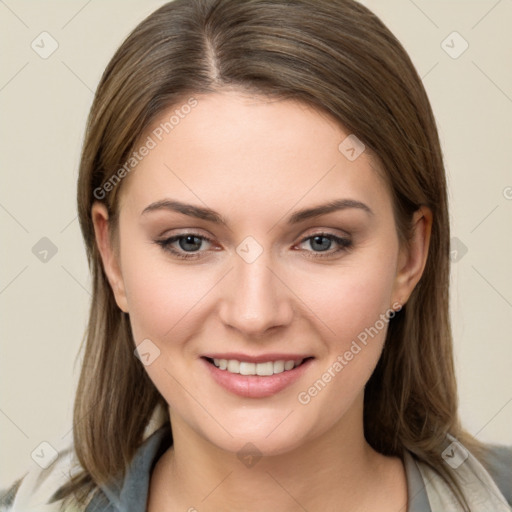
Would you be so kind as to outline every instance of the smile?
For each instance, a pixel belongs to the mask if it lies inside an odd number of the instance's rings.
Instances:
[[[207,372],[220,387],[233,394],[246,398],[263,398],[273,396],[291,386],[306,373],[314,361],[314,357],[302,357],[298,354],[294,358],[278,356],[263,356],[255,358],[260,360],[247,361],[250,357],[239,355],[237,359],[235,354],[229,355],[227,354],[223,357],[216,357],[204,356],[200,358]]]

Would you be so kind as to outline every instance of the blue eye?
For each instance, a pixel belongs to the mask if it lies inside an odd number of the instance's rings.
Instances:
[[[200,248],[203,241],[211,242],[211,240],[204,236],[192,233],[188,233],[180,235],[176,235],[163,240],[158,240],[155,242],[165,250],[171,253],[179,258],[186,259],[201,257],[201,253],[197,252]],[[178,241],[180,251],[171,245]]]
[[[195,235],[187,235],[180,237],[176,240],[181,249],[185,250],[187,252],[192,251],[199,250],[202,243],[202,238]]]
[[[328,233],[318,233],[305,238],[300,242],[303,243],[309,241],[310,245],[313,249],[319,249],[312,251],[315,254],[311,257],[327,257],[347,249],[351,247],[352,243],[350,239],[338,237],[338,236]],[[338,246],[338,248],[332,251],[330,249],[334,241]],[[320,254],[325,253],[327,254]]]
[[[185,233],[154,242],[161,246],[164,250],[181,259],[193,259],[202,258],[204,251],[200,250],[203,243],[207,242],[211,244],[212,240],[205,236],[194,233]],[[318,233],[303,239],[300,243],[310,242],[311,251],[306,250],[306,252],[313,253],[309,257],[317,258],[328,257],[348,249],[352,246],[352,241],[347,238],[342,238],[330,233]],[[331,250],[333,243],[339,246],[335,249]]]

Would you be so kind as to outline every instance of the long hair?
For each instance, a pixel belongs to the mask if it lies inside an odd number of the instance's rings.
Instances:
[[[463,430],[459,421],[449,310],[449,246],[450,234],[444,164],[435,120],[423,84],[404,48],[374,13],[352,0],[177,0],[164,5],[139,24],[121,45],[103,73],[89,116],[78,178],[78,213],[94,284],[82,368],[75,400],[73,433],[76,456],[83,470],[59,493],[84,503],[98,486],[124,474],[157,407],[167,406],[133,352],[134,346],[128,316],[117,307],[96,246],[90,208],[99,199],[108,207],[110,228],[115,234],[118,218],[118,195],[123,183],[108,187],[155,119],[170,108],[184,103],[192,96],[233,87],[278,98],[299,100],[329,115],[354,134],[377,156],[391,191],[396,225],[402,244],[409,240],[412,214],[422,204],[434,212],[429,253],[423,275],[403,309],[391,320],[380,360],[364,391],[364,433],[369,444],[380,453],[402,457],[405,448],[442,475],[464,504],[463,492],[441,456],[449,432],[479,456],[479,443]]]

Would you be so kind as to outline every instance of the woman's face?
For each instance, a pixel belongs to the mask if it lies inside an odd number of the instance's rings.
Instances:
[[[141,344],[142,360],[152,381],[169,404],[173,429],[195,434],[219,447],[235,452],[251,441],[264,454],[284,453],[330,431],[346,432],[361,420],[363,390],[381,354],[389,320],[407,299],[422,271],[425,253],[400,251],[389,191],[372,165],[377,165],[352,136],[327,117],[302,104],[250,96],[237,92],[198,96],[192,108],[175,107],[164,114],[141,140],[147,154],[121,185],[119,228],[119,260],[108,258],[110,248],[103,246],[102,255],[119,307],[129,313],[135,345]],[[103,206],[99,202],[92,208],[98,240],[105,226]],[[335,202],[339,207],[314,211]]]

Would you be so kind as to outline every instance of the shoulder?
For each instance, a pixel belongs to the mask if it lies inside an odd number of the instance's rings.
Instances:
[[[165,424],[146,437],[142,444],[138,449],[124,477],[110,485],[104,485],[96,488],[86,505],[79,505],[71,499],[52,501],[57,491],[70,481],[71,476],[80,472],[82,468],[78,462],[73,447],[69,446],[59,451],[56,461],[46,469],[41,468],[35,464],[20,478],[15,481],[6,489],[0,490],[0,512],[86,512],[90,511],[99,512],[109,512],[119,509],[118,505],[127,501],[131,504],[135,502],[140,503],[142,508],[147,496],[147,484],[153,463],[170,444],[170,428],[169,424]]]
[[[74,472],[78,469],[75,462],[73,449],[69,448],[60,452],[56,461],[47,468],[41,468],[37,466],[31,466],[25,474],[18,478],[8,487],[0,490],[0,512],[62,512],[63,500],[55,500],[53,496],[69,479]],[[65,507],[66,512],[83,512],[83,507],[71,504]]]
[[[512,505],[512,446],[493,444],[485,444],[485,450],[483,464],[494,481],[509,504]]]
[[[421,509],[436,511],[447,510],[460,510],[461,504],[451,483],[456,483],[456,487],[462,492],[470,510],[486,510],[496,512],[512,511],[512,446],[507,446],[482,443],[474,453],[448,433],[448,444],[442,455],[446,468],[453,478],[453,482],[448,481],[447,474],[442,474],[439,470],[420,458],[414,460],[421,476],[421,489],[425,489],[427,499],[430,509],[425,506]]]

